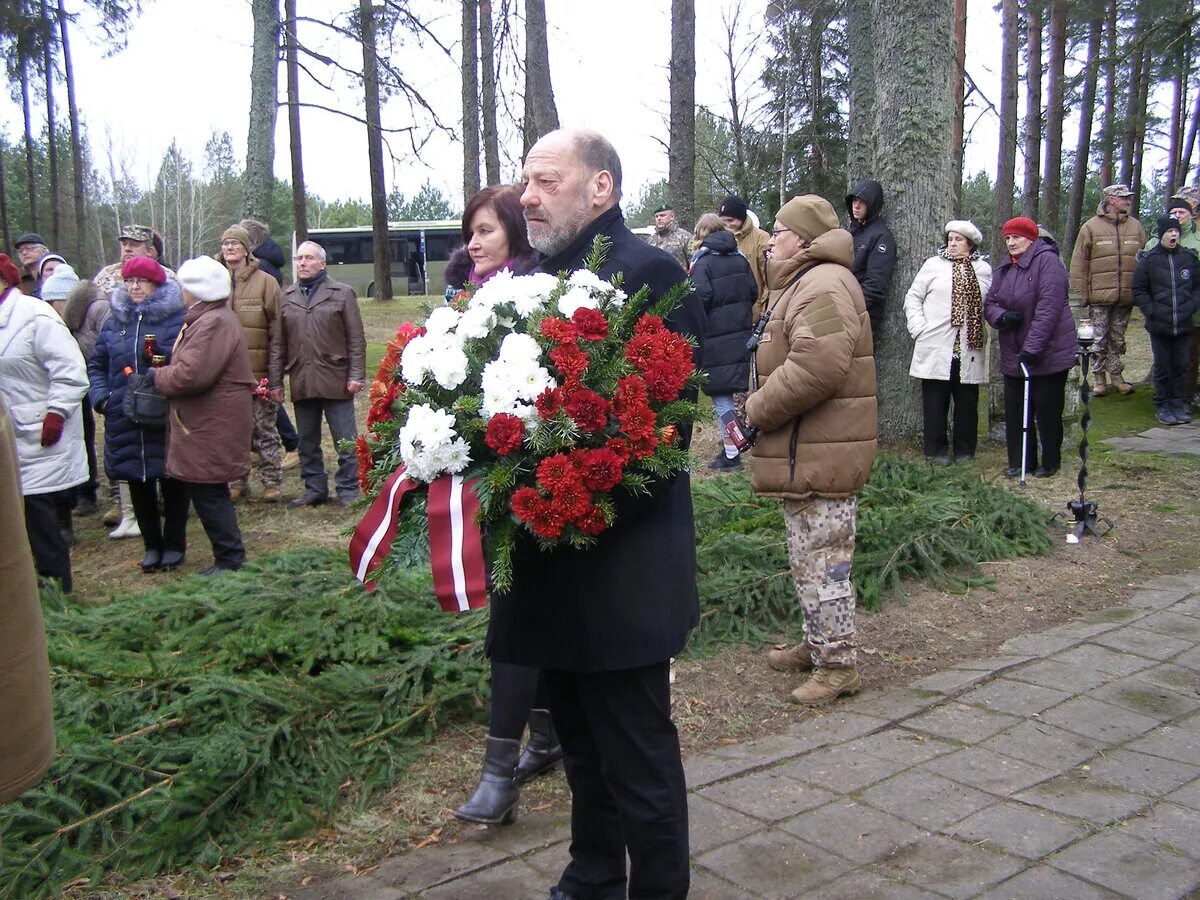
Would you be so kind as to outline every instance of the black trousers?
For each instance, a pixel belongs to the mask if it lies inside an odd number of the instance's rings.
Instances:
[[[87,481],[73,489],[76,502],[87,500],[93,503],[97,501],[98,485],[98,466],[95,445],[95,435],[96,431],[94,415],[90,404],[85,396],[81,405],[81,410],[84,438],[88,464],[89,477]]]
[[[579,900],[686,898],[689,886],[689,851],[686,788],[677,731],[670,717],[669,662],[613,672],[580,673],[551,670],[543,672],[551,713],[564,753],[564,767],[572,795],[572,823],[571,860],[558,882],[560,889]],[[626,852],[631,863],[627,880],[625,863]]]
[[[73,584],[69,546],[60,525],[60,511],[71,504],[72,489],[23,496],[25,525],[38,576],[58,579],[65,594],[73,591]]]
[[[186,552],[186,533],[189,507],[187,486],[183,482],[170,478],[127,482],[136,519],[143,538],[145,548],[149,550]],[[160,518],[159,507],[159,495],[161,491],[164,515]]]
[[[1039,467],[1055,470],[1061,466],[1061,446],[1063,438],[1062,416],[1064,405],[1067,372],[1030,376],[1030,416],[1029,420],[1027,470],[1032,471]],[[1017,468],[1021,466],[1022,443],[1023,399],[1025,380],[1021,377],[1004,375],[1005,426],[1008,467]],[[1042,450],[1039,465],[1039,442]]]
[[[548,699],[538,669],[530,667],[491,661],[491,698],[489,714],[489,736],[513,740],[521,740],[532,708],[548,709]]]
[[[297,451],[299,444],[299,437],[283,403],[277,405],[277,430],[284,448],[288,452]]]
[[[215,564],[223,568],[239,569],[245,562],[245,552],[233,505],[227,484],[207,484],[188,482],[186,486],[189,498],[212,546]]]
[[[1190,343],[1190,334],[1176,336],[1158,335],[1151,333],[1150,338],[1153,360],[1153,370],[1154,384],[1153,401],[1156,405],[1187,400],[1190,404],[1192,397],[1187,391],[1187,381]]]
[[[955,458],[974,457],[977,445],[979,385],[963,384],[960,379],[960,359],[954,358],[952,362],[949,380],[921,379],[923,409],[924,453],[926,457],[949,456],[949,443],[947,437],[947,419],[953,402],[952,439]]]

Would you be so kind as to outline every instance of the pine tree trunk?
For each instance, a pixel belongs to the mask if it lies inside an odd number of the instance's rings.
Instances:
[[[1179,174],[1184,133],[1186,94],[1184,84],[1187,68],[1184,54],[1180,48],[1171,55],[1174,68],[1172,80],[1172,100],[1169,127],[1169,145],[1166,174],[1165,194],[1169,196],[1175,192],[1176,187],[1180,185]],[[1184,36],[1180,34],[1180,41],[1183,42]]]
[[[922,432],[922,411],[917,381],[908,376],[912,343],[907,339],[902,298],[952,211],[951,139],[953,119],[954,24],[952,4],[929,6],[919,17],[891,0],[870,0],[870,30],[859,28],[852,32],[850,50],[852,79],[873,78],[874,154],[866,170],[886,187],[890,200],[887,208],[888,222],[896,238],[898,262],[875,351],[880,438],[886,441],[909,441]],[[861,121],[851,126],[852,133],[867,134],[872,126]],[[862,67],[864,57],[872,60],[873,72]],[[861,115],[862,107],[852,107],[854,115]],[[852,97],[860,85],[852,84]]]
[[[545,0],[526,0],[526,42],[524,116],[523,135],[524,139],[523,158],[535,142],[545,134],[560,127],[553,93],[548,52],[547,26]]]
[[[5,175],[4,155],[7,149],[3,134],[0,134],[0,237],[3,241],[3,248],[12,248],[11,235],[8,214],[7,189]]]
[[[1089,151],[1091,146],[1098,78],[1098,62],[1102,25],[1101,19],[1096,18],[1089,25],[1086,61],[1083,70],[1082,98],[1080,105],[1080,120],[1074,160],[1074,167],[1066,228],[1064,240],[1060,245],[1065,259],[1072,251],[1083,219],[1082,214],[1083,202],[1089,166]]]
[[[1103,187],[1114,182],[1117,127],[1115,117],[1117,78],[1117,30],[1117,7],[1116,0],[1108,0],[1104,22],[1105,35],[1104,42],[1104,71],[1105,85],[1101,132],[1102,150],[1100,173],[1100,182]]]
[[[875,58],[877,50],[873,43],[874,30],[872,25],[871,4],[867,2],[850,2],[846,4],[847,41],[851,51],[849,55],[850,89],[849,143],[848,150],[847,173],[850,183],[871,174],[876,145],[875,76]]]
[[[1025,81],[1027,102],[1024,126],[1024,179],[1022,195],[1022,214],[1035,220],[1039,219],[1040,153],[1042,127],[1041,88],[1042,74],[1042,41],[1043,35],[1042,0],[1026,0],[1027,24],[1027,68]]]
[[[668,157],[669,169],[669,196],[678,221],[689,226],[694,223],[695,198],[695,78],[696,74],[695,31],[696,22],[694,0],[671,0],[671,48],[669,64],[670,125]]]
[[[956,217],[962,215],[962,188],[965,148],[964,143],[966,34],[967,30],[967,0],[954,0],[954,11],[955,65],[953,90],[954,94],[954,115],[952,141],[953,210]]]
[[[27,192],[29,208],[30,226],[34,232],[39,230],[35,168],[35,158],[33,142],[31,118],[31,100],[29,86],[28,63],[23,49],[17,49],[21,56],[19,68],[23,115],[26,164]]]
[[[63,0],[58,0],[57,11],[67,96],[72,166],[73,203],[76,233],[74,251],[77,261],[82,265],[86,255],[85,249],[86,215],[84,179],[84,165],[80,125],[75,92],[75,85],[68,33],[68,22]]]
[[[298,59],[298,44],[296,34],[296,0],[284,0],[285,15],[286,65],[290,157],[291,162],[293,213],[296,245],[308,239],[307,200],[303,163],[302,140],[300,121]]]
[[[379,66],[376,54],[374,11],[371,0],[359,0],[359,12],[364,68],[365,112],[367,123],[368,152],[372,215],[374,276],[373,297],[390,301],[393,297],[391,280],[387,209],[387,195],[384,176],[382,136],[380,115]]]
[[[480,112],[478,66],[478,16],[477,0],[461,0],[462,59],[461,68],[461,97],[463,116],[463,199],[464,205],[480,190]]]
[[[1130,211],[1131,216],[1138,217],[1140,213],[1141,186],[1143,174],[1148,114],[1148,97],[1151,80],[1151,56],[1149,46],[1143,48],[1141,56],[1141,68],[1142,74],[1136,99],[1136,108],[1134,140],[1134,163],[1131,174],[1130,188],[1133,192]]]
[[[53,55],[53,41],[50,36],[52,32],[48,29],[44,37],[42,48],[42,56],[45,82],[47,130],[47,145],[49,185],[50,189],[51,246],[59,253],[63,249],[59,206],[61,194],[59,176],[57,130],[54,91],[55,69]],[[40,0],[40,18],[48,26],[51,21],[45,0]]]
[[[1067,31],[1068,0],[1051,0],[1049,31],[1048,85],[1045,120],[1046,124],[1046,140],[1044,174],[1042,193],[1045,199],[1041,218],[1046,227],[1056,238],[1060,237],[1062,189],[1062,161],[1065,63]]]
[[[1019,42],[1018,37],[1018,0],[1001,0],[1002,33],[999,154],[997,168],[996,195],[996,218],[991,227],[992,259],[1000,259],[1005,249],[1000,230],[1003,223],[1014,216],[1015,162],[1017,143],[1018,67]]]
[[[279,0],[251,0],[253,35],[249,124],[247,145],[244,207],[246,217],[269,222],[273,189],[274,140],[278,98],[278,66],[280,21]]]
[[[1182,162],[1179,180],[1180,184],[1187,184],[1191,164],[1190,162],[1197,138],[1197,133],[1200,128],[1200,91],[1198,91],[1182,156]]]
[[[1137,122],[1143,75],[1143,53],[1135,51],[1129,54],[1129,87],[1125,107],[1125,119],[1122,134],[1122,153],[1120,182],[1131,187],[1134,180],[1134,171],[1138,126]],[[1140,30],[1141,18],[1139,14],[1135,19],[1135,29]]]
[[[487,184],[496,185],[500,183],[500,169],[498,145],[498,132],[496,110],[495,45],[491,0],[479,0],[479,27],[482,103],[482,131],[485,175]]]

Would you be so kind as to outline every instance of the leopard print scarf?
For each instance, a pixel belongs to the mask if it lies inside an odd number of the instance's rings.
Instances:
[[[982,322],[982,298],[979,283],[972,262],[980,258],[978,253],[972,253],[968,258],[956,259],[950,257],[945,247],[938,250],[940,257],[952,262],[951,309],[951,325],[956,326],[966,325],[967,340],[966,345],[969,350],[983,349],[984,343],[984,334]]]

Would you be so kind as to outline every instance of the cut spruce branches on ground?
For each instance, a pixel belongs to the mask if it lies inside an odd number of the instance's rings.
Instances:
[[[487,614],[446,615],[436,607],[426,571],[400,573],[372,595],[353,582],[340,552],[300,551],[271,556],[218,579],[189,578],[98,608],[82,608],[54,596],[45,603],[54,679],[60,754],[46,783],[0,811],[0,897],[37,897],[68,885],[120,884],[179,868],[204,868],[314,829],[345,804],[360,804],[403,777],[420,746],[440,723],[478,719],[487,705],[487,664],[481,653]],[[861,499],[859,548],[854,571],[863,604],[876,606],[907,577],[930,577],[951,586],[977,578],[977,561],[1047,550],[1043,510],[969,473],[934,472],[917,462],[882,456]],[[704,653],[731,642],[756,641],[797,626],[779,501],[754,497],[743,476],[723,476],[694,483],[703,620],[688,653]]]

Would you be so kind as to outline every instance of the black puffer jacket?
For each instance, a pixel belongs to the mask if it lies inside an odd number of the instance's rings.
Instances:
[[[272,238],[266,237],[252,252],[259,262],[259,269],[270,275],[282,286],[283,282],[282,270],[286,262],[283,251]]]
[[[1170,251],[1159,245],[1145,254],[1137,266],[1133,278],[1133,299],[1144,315],[1146,330],[1152,334],[1164,336],[1179,336],[1192,332],[1192,317],[1200,300],[1200,282],[1197,275],[1200,262],[1192,251],[1180,246]]]
[[[889,294],[896,263],[896,250],[894,237],[881,214],[884,203],[884,193],[880,183],[872,180],[861,180],[854,184],[851,192],[846,197],[846,209],[851,214],[848,229],[853,237],[854,257],[851,270],[861,286],[870,320],[873,337],[877,345],[885,303]],[[866,220],[861,223],[854,219],[851,210],[852,202],[857,196],[867,204]]]
[[[719,231],[706,237],[692,266],[691,277],[697,295],[702,301],[706,315],[702,368],[708,376],[703,388],[709,396],[725,395],[748,390],[749,374],[749,353],[746,344],[752,330],[752,306],[757,297],[757,286],[748,260],[738,252],[734,235],[728,231]]]

